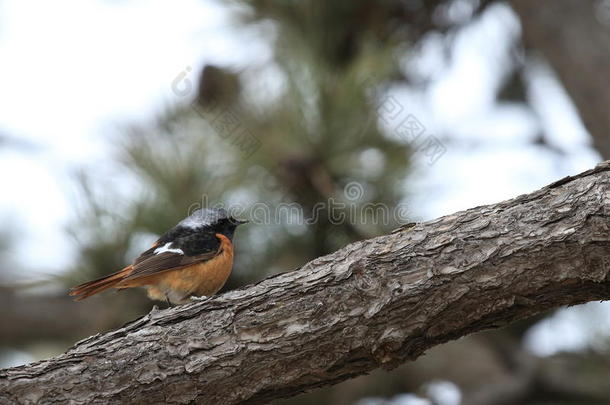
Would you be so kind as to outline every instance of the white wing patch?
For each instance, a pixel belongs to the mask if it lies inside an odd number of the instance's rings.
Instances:
[[[169,242],[162,246],[163,247],[158,247],[154,252],[155,255],[167,252],[180,254],[184,254],[184,253],[181,249],[177,248],[171,248],[171,246],[172,242]]]

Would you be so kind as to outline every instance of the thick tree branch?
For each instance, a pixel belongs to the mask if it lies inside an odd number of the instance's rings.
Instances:
[[[561,180],[536,192],[497,204],[478,207],[350,245],[330,255],[319,258],[293,272],[278,275],[257,284],[200,302],[162,311],[154,311],[118,330],[81,341],[66,353],[50,360],[0,371],[0,400],[2,404],[62,403],[85,404],[148,403],[255,404],[293,395],[326,384],[333,384],[380,367],[390,368],[421,355],[429,347],[484,329],[498,327],[555,307],[605,299],[610,296],[609,266],[610,244],[610,161],[587,172]]]

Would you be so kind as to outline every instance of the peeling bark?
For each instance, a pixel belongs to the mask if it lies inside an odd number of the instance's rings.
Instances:
[[[63,355],[44,361],[0,371],[0,404],[141,404],[259,404],[337,382],[383,367],[389,369],[423,354],[427,348],[477,331],[498,327],[555,307],[606,299],[610,296],[610,210],[610,162],[606,162],[589,171],[561,180],[535,192],[493,205],[479,207],[399,230],[384,236],[351,244],[332,254],[314,260],[297,270],[272,277],[259,283],[200,302],[151,313],[115,331],[94,336],[80,342]]]

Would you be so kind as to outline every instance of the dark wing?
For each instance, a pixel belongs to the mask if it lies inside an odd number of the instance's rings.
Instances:
[[[135,261],[133,265],[133,270],[124,280],[131,280],[137,278],[149,276],[161,272],[172,270],[176,270],[196,263],[206,261],[211,259],[220,253],[220,242],[212,232],[206,232],[200,229],[186,228],[174,228],[159,239],[151,248],[141,254]]]

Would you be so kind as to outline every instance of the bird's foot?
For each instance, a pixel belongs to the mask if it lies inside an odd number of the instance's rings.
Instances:
[[[167,305],[167,308],[166,309],[172,308],[173,306],[173,305],[169,298],[167,294],[165,296],[165,299],[166,297],[165,301]]]
[[[206,296],[190,296],[190,300],[193,301],[204,301],[208,299],[210,297]]]

